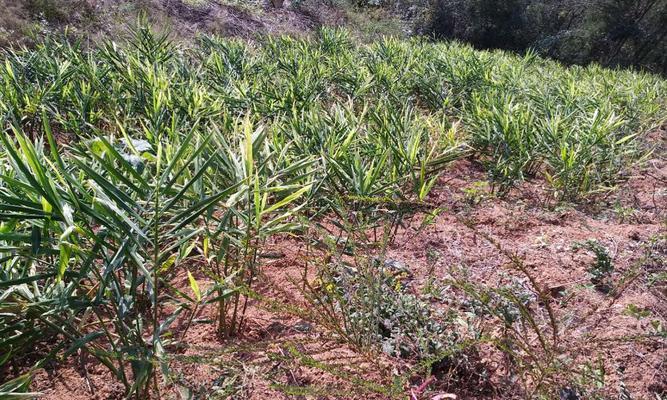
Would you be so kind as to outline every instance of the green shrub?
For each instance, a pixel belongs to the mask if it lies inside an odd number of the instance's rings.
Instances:
[[[543,55],[572,64],[598,63],[606,66],[639,67],[663,74],[667,73],[667,60],[665,56],[665,35],[661,28],[667,21],[664,11],[667,7],[667,1],[585,0],[550,1],[546,0],[434,0],[420,6],[425,9],[424,16],[415,20],[418,31],[441,38],[456,39],[470,43],[480,49],[505,49],[523,52],[532,49]]]

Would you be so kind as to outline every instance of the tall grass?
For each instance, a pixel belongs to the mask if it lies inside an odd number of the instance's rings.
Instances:
[[[184,49],[144,26],[135,29],[123,45],[111,42],[85,50],[80,44],[48,39],[34,50],[20,49],[4,52],[0,78],[0,221],[0,366],[17,360],[37,343],[49,343],[51,350],[42,359],[84,351],[95,356],[125,385],[126,395],[139,398],[160,388],[159,376],[169,381],[165,347],[175,340],[169,326],[184,312],[189,325],[200,306],[215,304],[220,335],[231,338],[243,330],[249,292],[262,269],[261,249],[271,236],[301,232],[307,223],[325,215],[356,219],[360,227],[392,231],[427,198],[441,170],[458,157],[472,156],[487,168],[491,182],[503,194],[522,180],[543,175],[557,199],[576,200],[614,187],[630,164],[647,151],[641,144],[642,132],[665,117],[666,82],[650,75],[592,67],[567,69],[531,55],[519,58],[499,53],[478,52],[457,43],[441,44],[386,39],[367,47],[356,46],[344,31],[324,29],[314,39],[265,38],[255,43],[206,37],[196,46]],[[188,294],[171,284],[178,274],[187,274],[191,288]],[[25,378],[6,387],[24,388]],[[213,282],[202,291],[197,279]]]

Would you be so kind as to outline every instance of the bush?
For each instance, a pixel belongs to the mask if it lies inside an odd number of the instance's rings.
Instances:
[[[596,62],[608,66],[632,66],[645,68],[658,73],[667,74],[666,35],[663,28],[667,22],[667,0],[572,0],[562,1],[540,0],[434,0],[430,5],[426,22],[418,22],[424,25],[420,31],[436,37],[461,39],[479,48],[495,48],[522,51],[532,48],[543,54],[568,63],[585,64]]]

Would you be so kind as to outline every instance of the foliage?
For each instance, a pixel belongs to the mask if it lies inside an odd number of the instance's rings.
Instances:
[[[477,344],[480,338],[473,320],[468,321],[453,307],[439,307],[429,301],[430,295],[418,295],[413,277],[408,266],[397,260],[387,258],[387,251],[395,233],[392,219],[385,220],[371,219],[372,223],[366,225],[364,216],[368,210],[354,211],[359,218],[341,218],[342,222],[334,225],[340,230],[335,234],[321,225],[312,238],[324,254],[314,256],[327,262],[318,271],[317,279],[312,283],[306,282],[305,294],[309,304],[315,311],[316,321],[334,332],[362,353],[381,351],[391,357],[416,363],[411,374],[440,377],[450,385],[464,385],[475,393],[483,393],[489,390],[488,371],[480,360]],[[419,226],[412,227],[419,232],[439,210],[431,210]]]
[[[378,244],[381,248],[376,251],[368,252],[363,243],[354,243],[349,235],[344,246],[354,254],[352,263],[344,262],[344,257],[335,250],[325,258],[332,260],[320,271],[317,286],[309,292],[313,305],[321,309],[329,322],[334,324],[333,328],[338,331],[360,350],[380,349],[386,354],[400,358],[425,360],[457,346],[459,339],[453,318],[432,308],[429,304],[408,290],[411,278],[410,273],[406,266],[395,260],[387,259],[382,248],[382,238]]]
[[[589,267],[588,271],[591,276],[591,281],[599,290],[607,292],[611,290],[611,275],[614,271],[614,266],[608,249],[601,244],[596,240],[592,239],[581,243],[576,243],[573,247],[575,250],[583,248],[593,253],[595,257],[594,263]]]
[[[362,321],[346,311],[341,314],[359,328],[357,342],[390,346],[392,354],[429,354],[452,343],[451,321],[437,317],[420,300],[397,289],[395,280],[377,279],[387,271],[377,244],[390,245],[397,230],[416,211],[426,211],[425,224],[439,212],[427,203],[441,171],[452,161],[468,155],[486,166],[492,184],[502,195],[522,180],[543,174],[556,198],[577,200],[610,188],[622,178],[621,173],[643,153],[638,141],[644,130],[664,116],[665,81],[648,74],[591,67],[567,69],[531,54],[521,58],[501,53],[478,52],[458,43],[440,44],[386,38],[368,46],[357,46],[345,30],[322,29],[314,38],[265,37],[257,42],[203,36],[196,46],[182,47],[141,24],[122,45],[111,41],[87,50],[79,43],[46,38],[36,48],[5,51],[0,74],[0,280],[0,367],[21,359],[26,352],[44,343],[47,350],[32,370],[55,358],[85,352],[100,360],[125,387],[125,397],[143,398],[170,381],[168,350],[184,338],[175,336],[170,325],[182,317],[187,329],[203,306],[217,307],[218,333],[228,338],[243,332],[248,299],[263,267],[261,252],[267,242],[280,235],[302,234],[329,221],[339,232],[328,232],[337,240],[316,239],[336,250],[330,277],[341,277],[345,257],[356,257],[359,273],[339,282],[350,299],[345,309],[370,308],[372,319]],[[10,390],[24,390],[30,375],[17,384],[10,382]],[[184,290],[177,285],[179,277],[191,287]],[[340,240],[343,232],[354,241]]]
[[[421,5],[428,15],[419,24],[426,24],[421,31],[443,38],[456,38],[470,43],[479,48],[491,48],[521,51],[533,49],[544,55],[569,63],[584,64],[595,62],[606,66],[639,67],[663,74],[667,73],[667,60],[665,56],[665,37],[664,29],[667,4],[666,0],[570,0],[564,1],[542,0],[435,0]]]

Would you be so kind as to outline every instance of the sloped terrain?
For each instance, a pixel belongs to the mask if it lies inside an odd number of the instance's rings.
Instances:
[[[645,73],[589,67],[568,68],[537,56],[477,51],[466,45],[388,38],[362,45],[346,30],[323,28],[306,37],[266,35],[254,40],[203,36],[196,43],[173,41],[142,24],[127,36],[86,48],[51,36],[35,48],[5,52],[1,73],[0,232],[0,393],[25,397],[37,392],[45,398],[378,398],[600,399],[618,396],[648,398],[665,395],[665,274],[666,240],[665,79]],[[224,9],[213,8],[186,16],[194,22]]]
[[[99,0],[80,0],[74,1],[52,0],[24,0],[16,1],[2,0],[0,7],[5,11],[0,20],[0,47],[23,44],[34,45],[44,33],[64,33],[73,38],[99,41],[125,34],[126,27],[134,25],[141,16],[145,16],[156,29],[167,31],[177,40],[190,41],[201,35],[217,35],[255,39],[263,35],[309,35],[322,26],[354,26],[354,30],[363,34],[358,25],[351,23],[362,15],[372,24],[373,17],[362,10],[357,10],[332,2],[313,0],[300,1],[297,5],[288,1],[278,8],[269,1],[177,0],[125,0],[121,1]],[[375,33],[401,34],[399,29]],[[378,10],[386,19],[396,19],[388,13],[383,14]],[[377,24],[370,30],[381,28],[381,24]]]

